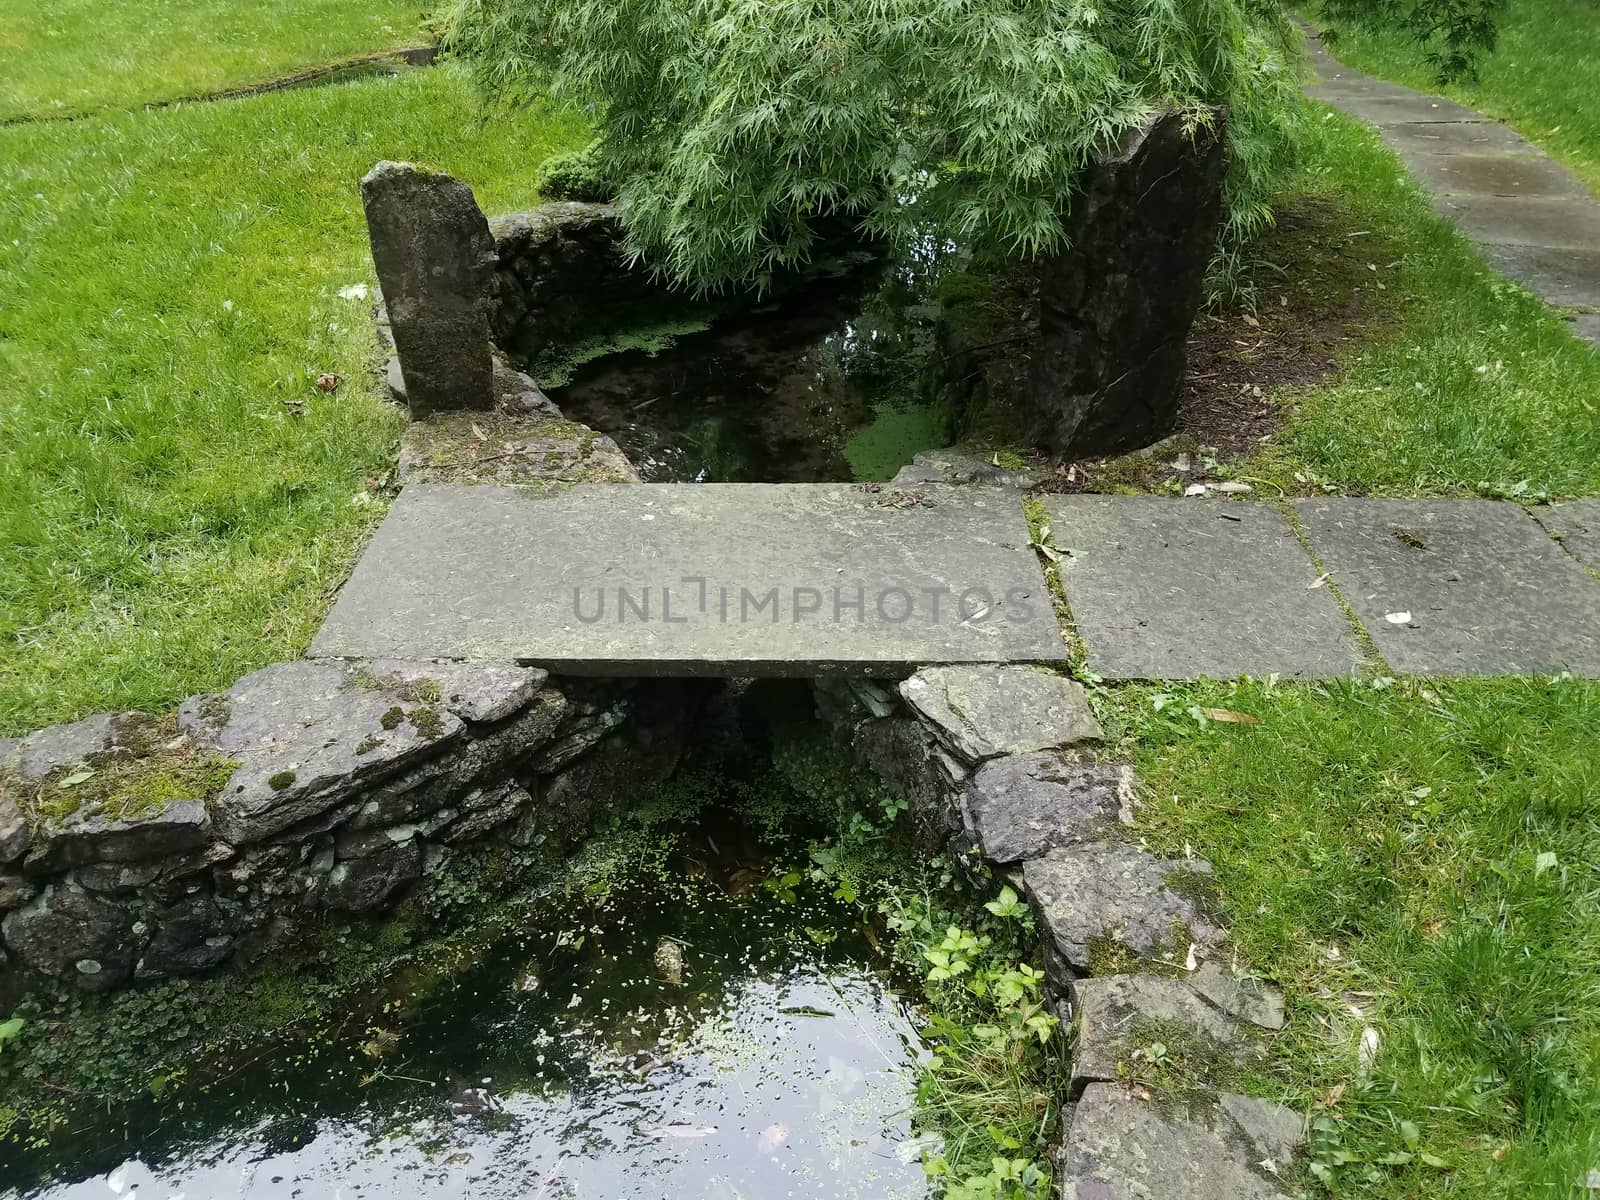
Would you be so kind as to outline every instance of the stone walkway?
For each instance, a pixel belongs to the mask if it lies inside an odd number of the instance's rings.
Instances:
[[[1371,122],[1433,197],[1434,208],[1454,221],[1490,264],[1557,308],[1569,309],[1575,333],[1600,346],[1600,202],[1571,171],[1506,125],[1448,100],[1365,75],[1337,62],[1308,30],[1307,48],[1317,79],[1307,94]]]
[[[499,486],[413,484],[404,488],[311,648],[315,657],[516,660],[570,673],[670,675],[902,676],[931,663],[1064,662],[1066,654],[1016,488],[975,485],[584,485],[545,499]],[[1043,497],[1063,590],[1091,669],[1104,678],[1338,677],[1369,668],[1419,675],[1600,674],[1600,500],[1528,510],[1502,501],[1321,498],[1278,506],[1226,499],[1058,495]]]

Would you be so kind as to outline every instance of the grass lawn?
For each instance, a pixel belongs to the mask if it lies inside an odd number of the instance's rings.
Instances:
[[[1302,181],[1284,200],[1292,207],[1310,196],[1342,211],[1345,248],[1300,245],[1318,258],[1257,263],[1259,326],[1269,337],[1304,319],[1298,305],[1277,309],[1278,294],[1311,288],[1335,289],[1334,303],[1356,288],[1365,292],[1375,315],[1340,355],[1345,369],[1314,385],[1282,395],[1284,425],[1273,444],[1237,471],[1270,480],[1288,491],[1400,494],[1482,494],[1523,497],[1600,495],[1600,355],[1573,335],[1557,313],[1483,264],[1454,226],[1434,215],[1422,191],[1368,125],[1327,108],[1308,139]]]
[[[1400,35],[1343,30],[1337,44],[1329,47],[1341,61],[1361,70],[1431,92],[1440,92],[1507,122],[1572,165],[1595,191],[1600,192],[1600,45],[1600,14],[1592,0],[1513,0],[1499,16],[1499,45],[1481,64],[1478,81],[1441,87],[1432,71],[1421,61],[1415,45]]]
[[[433,36],[423,28],[427,7],[409,0],[358,3],[353,0],[274,0],[267,4],[242,5],[238,0],[142,0],[138,3],[106,3],[99,0],[6,1],[0,4],[0,121],[27,116],[48,116],[146,104],[264,82],[359,53],[430,42]]]
[[[0,128],[0,377],[0,735],[108,708],[157,708],[301,650],[382,504],[376,496],[390,469],[402,414],[378,397],[369,299],[341,296],[342,289],[373,282],[357,180],[385,156],[437,164],[472,184],[487,211],[506,211],[533,200],[532,173],[543,157],[578,138],[575,126],[536,119],[482,126],[465,76],[441,68],[215,103]],[[343,386],[325,397],[311,383],[323,371],[344,375]]]
[[[1312,1160],[1329,1174],[1312,1192],[1354,1197],[1565,1197],[1600,1164],[1600,758],[1593,753],[1593,731],[1600,726],[1600,684],[1571,681],[1477,681],[1435,686],[1380,680],[1323,687],[1256,683],[1110,691],[1110,715],[1151,790],[1139,824],[1154,846],[1210,858],[1242,958],[1288,988],[1291,1021],[1275,1055],[1278,1094],[1313,1117]],[[1227,708],[1260,717],[1260,726],[1197,721],[1191,706]]]

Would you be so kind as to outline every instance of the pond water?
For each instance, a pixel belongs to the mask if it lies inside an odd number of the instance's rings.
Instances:
[[[887,480],[919,451],[951,445],[956,431],[952,413],[929,387],[936,312],[928,270],[915,265],[861,270],[849,277],[818,282],[767,307],[720,320],[704,333],[686,335],[660,353],[622,352],[576,368],[570,384],[549,391],[566,416],[613,436],[649,482],[783,482]]]
[[[775,892],[759,864],[715,866],[689,889],[694,899],[662,905],[641,890],[602,913],[519,937],[441,992],[386,1018],[382,1009],[351,1021],[348,1036],[274,1052],[205,1093],[98,1120],[50,1146],[51,1168],[38,1153],[0,1168],[0,1194],[58,1198],[229,1198],[482,1197],[492,1200],[611,1200],[651,1198],[912,1200],[928,1193],[908,1121],[919,1044],[908,1010],[886,981],[853,911],[825,894]]]

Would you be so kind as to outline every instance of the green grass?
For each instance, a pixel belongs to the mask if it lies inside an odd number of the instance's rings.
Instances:
[[[1498,50],[1482,62],[1478,81],[1442,87],[1405,36],[1344,30],[1333,50],[1339,59],[1356,68],[1427,91],[1444,94],[1507,122],[1572,165],[1594,190],[1600,191],[1600,46],[1600,14],[1592,0],[1512,0],[1501,17]]]
[[[231,101],[0,128],[0,419],[0,734],[109,708],[156,708],[302,650],[362,539],[379,516],[402,415],[379,397],[369,299],[340,297],[341,288],[373,282],[357,183],[379,158],[415,159],[449,169],[474,187],[486,211],[506,211],[533,201],[532,175],[544,156],[581,140],[576,125],[532,118],[481,126],[468,82],[448,67]],[[346,379],[331,396],[311,385],[326,370]]]
[[[1600,354],[1574,336],[1556,312],[1485,266],[1454,227],[1431,212],[1424,193],[1368,126],[1329,109],[1308,138],[1300,193],[1330,201],[1348,215],[1347,252],[1368,288],[1382,287],[1387,319],[1343,354],[1345,369],[1325,384],[1283,397],[1287,421],[1274,446],[1247,469],[1293,491],[1307,490],[1295,472],[1340,492],[1577,496],[1600,494]],[[1257,266],[1256,275],[1269,296],[1275,279],[1298,278],[1325,265],[1288,262]],[[1385,252],[1368,259],[1367,247],[1402,247],[1396,259]]]
[[[1208,685],[1176,689],[1125,688],[1109,693],[1111,719],[1150,787],[1140,829],[1159,849],[1209,857],[1242,958],[1286,986],[1292,1018],[1278,1046],[1279,1093],[1323,1121],[1313,1140],[1317,1158],[1333,1171],[1333,1195],[1353,1197],[1564,1197],[1600,1163],[1600,760],[1592,746],[1600,722],[1600,684],[1572,681],[1473,681],[1431,687],[1383,680],[1328,686]],[[1259,716],[1260,726],[1198,722],[1190,706],[1222,707]],[[1360,1043],[1367,1027],[1378,1034],[1375,1058],[1364,1070]]]
[[[277,0],[264,4],[242,4],[237,0],[141,0],[137,3],[90,0],[5,0],[0,6],[0,120],[63,115],[164,101],[265,82],[364,52],[432,42],[423,25],[426,9],[412,0],[379,0],[372,4],[348,0]]]

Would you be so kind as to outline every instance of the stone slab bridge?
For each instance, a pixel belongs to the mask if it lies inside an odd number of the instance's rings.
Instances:
[[[1017,489],[984,485],[710,484],[581,485],[543,497],[509,486],[412,483],[403,488],[310,650],[312,657],[516,661],[568,675],[902,677],[927,664],[1068,663],[1073,637],[1081,639],[1087,667],[1102,678],[1333,678],[1372,669],[1419,675],[1600,674],[1600,500],[1537,508],[1486,500],[1305,499],[1276,505],[1228,499],[1054,495],[1041,498],[1045,519],[1031,530]],[[1042,540],[1064,593],[1054,596],[1037,548]]]

